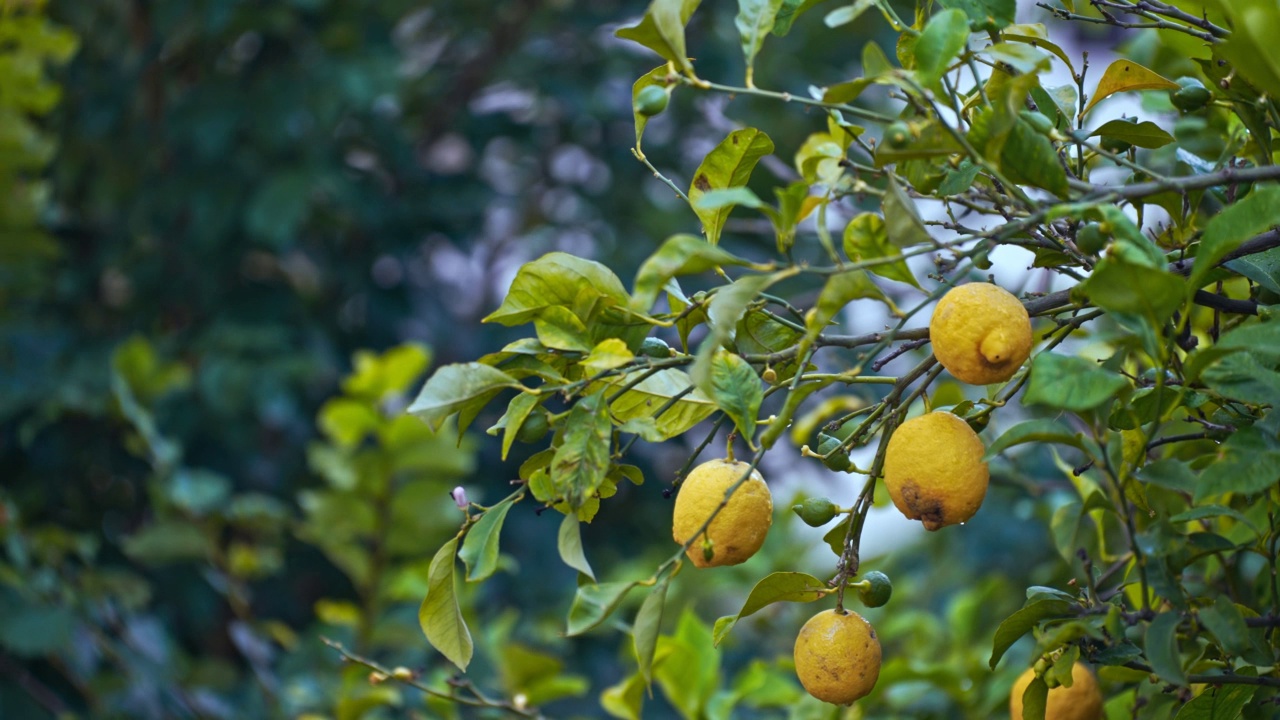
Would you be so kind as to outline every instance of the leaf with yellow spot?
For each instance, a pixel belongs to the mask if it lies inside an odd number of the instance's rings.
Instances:
[[[1082,113],[1087,114],[1089,110],[1102,100],[1118,92],[1141,90],[1179,90],[1180,86],[1155,72],[1137,63],[1127,60],[1117,60],[1107,68],[1096,89]]]

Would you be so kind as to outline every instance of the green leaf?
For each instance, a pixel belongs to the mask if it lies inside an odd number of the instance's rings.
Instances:
[[[778,279],[778,274],[771,275],[745,275],[727,286],[721,287],[711,299],[708,309],[708,317],[714,341],[721,346],[728,346],[732,341],[738,323],[749,304]]]
[[[877,6],[878,0],[855,0],[852,4],[832,11],[824,17],[824,24],[831,29],[853,22],[868,10]],[[872,74],[871,70],[864,65],[863,71],[868,74]]]
[[[665,62],[639,78],[633,83],[632,94],[632,102],[636,141],[635,149],[640,150],[642,137],[650,117],[639,112],[636,108],[636,102],[640,94],[646,87],[652,86],[667,87],[667,77],[672,73],[669,67]]]
[[[1213,463],[1204,469],[1195,490],[1195,501],[1199,503],[1207,498],[1226,493],[1253,495],[1263,493],[1280,482],[1280,447],[1256,427],[1247,427],[1237,431],[1219,446]]]
[[[970,33],[968,19],[964,11],[951,9],[936,13],[925,26],[914,47],[916,62],[915,71],[921,85],[927,88],[936,86],[950,64],[966,45]]]
[[[552,306],[539,309],[533,320],[538,341],[547,348],[564,351],[585,353],[591,351],[591,346],[587,328],[583,321],[568,308],[561,306]]]
[[[657,654],[665,657],[657,666],[655,675],[661,691],[686,720],[699,720],[703,709],[719,685],[720,654],[714,649],[710,630],[698,618],[691,608],[686,608],[681,617],[674,636],[660,638]]]
[[[561,524],[558,535],[558,551],[565,564],[595,581],[594,573],[585,556],[580,533],[580,522],[576,514],[567,514]]]
[[[715,624],[713,635],[714,644],[718,646],[733,628],[736,622],[755,613],[771,604],[779,602],[811,602],[826,596],[830,590],[824,582],[816,577],[801,572],[775,572],[760,580],[753,588],[741,609],[734,615],[721,617]]]
[[[1097,306],[1109,312],[1144,317],[1156,328],[1161,327],[1182,304],[1186,296],[1186,280],[1165,270],[1130,263],[1116,258],[1104,258],[1079,288]]]
[[[458,605],[455,587],[455,556],[459,539],[455,537],[440,548],[431,561],[428,571],[428,590],[419,610],[419,620],[421,628],[430,644],[464,673],[473,655],[473,642]]]
[[[971,26],[975,31],[993,30],[1000,30],[1014,23],[1016,14],[1017,5],[1016,0],[940,0],[939,4],[944,7],[960,9],[968,16]]]
[[[567,502],[572,509],[578,510],[597,493],[607,474],[610,463],[609,457],[612,435],[612,423],[609,416],[609,408],[601,390],[578,401],[572,408],[566,420],[563,442],[556,449],[550,467],[550,478],[559,498]]]
[[[1256,189],[1238,202],[1228,206],[1209,221],[1199,246],[1188,285],[1188,291],[1192,292],[1204,285],[1206,276],[1223,258],[1249,239],[1275,226],[1280,224],[1280,187],[1269,185]]]
[[[1176,633],[1182,617],[1176,612],[1158,614],[1147,628],[1145,639],[1145,654],[1155,674],[1165,681],[1180,686],[1186,686],[1187,682],[1177,647]]]
[[[552,252],[521,266],[501,306],[482,320],[513,327],[533,321],[545,307],[562,307],[568,309],[583,323],[588,323],[602,306],[627,306],[630,299],[622,284],[613,272],[600,263],[561,252]]]
[[[1068,616],[1072,607],[1072,603],[1059,599],[1041,599],[1029,603],[1002,622],[997,629],[994,637],[992,654],[988,664],[993,670],[1007,650],[1018,640],[1043,620]]]
[[[637,370],[614,380],[608,387],[621,388],[643,376],[647,376],[634,387],[625,392],[610,404],[610,411],[615,418],[624,423],[636,419],[651,418],[663,440],[681,435],[716,411],[717,407],[713,401],[695,388],[688,374],[676,368],[667,368],[651,375],[645,370]],[[674,399],[674,404],[659,416],[658,411]]]
[[[818,4],[827,0],[784,0],[775,18],[773,33],[778,36],[784,36],[789,32],[797,18],[805,12]]]
[[[1097,364],[1087,359],[1048,352],[1042,352],[1032,361],[1029,385],[1022,402],[1027,405],[1042,404],[1053,408],[1079,412],[1095,408],[1111,399],[1129,386],[1129,382],[1123,376],[1100,368]]]
[[[740,356],[717,347],[703,367],[695,365],[693,379],[698,388],[732,419],[742,438],[753,447],[758,413],[763,397],[761,381],[751,366]]]
[[[846,255],[854,262],[864,262],[897,257],[896,261],[870,266],[867,270],[883,277],[912,285],[920,290],[921,287],[903,258],[900,250],[889,242],[884,220],[876,213],[864,212],[854,217],[845,228],[843,238],[843,248]]]
[[[566,635],[577,636],[597,626],[614,612],[630,590],[636,586],[637,582],[612,582],[608,583],[579,585],[569,612]]]
[[[1280,64],[1274,56],[1274,42],[1280,31],[1280,22],[1271,3],[1266,0],[1225,0],[1213,4],[1228,16],[1233,31],[1223,44],[1216,46],[1215,51],[1231,63],[1232,69],[1272,97],[1280,97]]]
[[[1081,433],[1074,431],[1058,420],[1042,419],[1025,421],[1010,428],[989,445],[983,457],[985,463],[1009,448],[1030,442],[1063,444],[1080,449],[1084,449]]]
[[[738,0],[739,12],[735,19],[735,24],[738,29],[747,70],[747,86],[752,86],[754,60],[766,38],[774,28],[776,17],[782,6],[784,0]]]
[[[466,580],[471,583],[485,580],[496,571],[499,552],[499,542],[501,531],[507,515],[515,502],[515,498],[507,498],[496,505],[487,509],[468,531],[463,542],[459,557],[468,569]]]
[[[647,683],[652,681],[652,668],[663,617],[667,592],[672,574],[668,572],[654,586],[642,604],[636,616],[632,629],[633,645],[640,671]]]
[[[197,525],[176,520],[162,520],[146,526],[138,532],[124,538],[121,547],[125,555],[136,562],[149,566],[158,566],[187,561],[204,561],[210,557],[214,549],[209,536]]]
[[[1106,122],[1091,133],[1089,137],[1099,137],[1110,138],[1123,141],[1138,147],[1150,149],[1158,148],[1174,142],[1174,138],[1154,123],[1149,121],[1135,123],[1124,120],[1117,119]]]
[[[531,392],[521,392],[511,400],[506,411],[494,428],[490,428],[489,433],[494,434],[500,425],[503,429],[503,434],[501,458],[505,460],[513,443],[516,438],[521,427],[530,414],[538,405],[539,397]]]
[[[583,366],[598,371],[614,369],[627,364],[635,359],[635,355],[630,351],[622,340],[615,338],[609,338],[598,343],[580,363]]]
[[[932,242],[932,238],[923,224],[918,214],[914,203],[901,188],[890,174],[882,204],[886,227],[886,231],[889,241],[898,247],[903,248]]]
[[[1212,606],[1201,609],[1198,614],[1200,622],[1211,632],[1228,655],[1239,656],[1252,651],[1253,646],[1245,620],[1239,608],[1226,595],[1219,595]]]
[[[1236,720],[1242,717],[1241,713],[1257,690],[1256,686],[1233,684],[1226,684],[1219,686],[1209,685],[1201,694],[1195,697],[1180,709],[1174,720]]]
[[[1046,136],[1036,131],[1026,120],[1019,117],[1014,123],[1004,143],[1000,157],[1000,167],[1013,183],[1033,185],[1049,191],[1060,197],[1066,197],[1069,191],[1065,170],[1052,144]]]
[[[688,194],[690,203],[702,223],[707,240],[713,245],[718,243],[724,225],[732,208],[727,207],[705,210],[699,208],[698,201],[705,193],[714,190],[745,186],[759,160],[774,151],[774,144],[766,134],[754,128],[745,128],[733,131],[705,157],[695,172]]]
[[[1043,720],[1046,716],[1048,695],[1049,689],[1045,681],[1040,678],[1034,678],[1023,693],[1022,700],[1023,705],[1022,720]]]
[[[448,417],[461,411],[481,408],[505,387],[519,387],[515,380],[501,371],[484,364],[472,362],[442,366],[431,375],[415,400],[408,408],[408,412],[424,420],[434,431],[438,431]]]
[[[830,277],[825,284],[814,307],[807,312],[805,317],[807,332],[804,340],[797,354],[803,356],[809,347],[827,327],[843,308],[851,302],[858,299],[876,299],[889,305],[891,311],[896,312],[896,309],[882,291],[863,270],[853,270],[836,274]]]
[[[1087,114],[1097,103],[1115,93],[1119,92],[1141,90],[1179,90],[1180,86],[1155,72],[1131,60],[1122,59],[1115,61],[1107,68],[1081,114]]]
[[[692,75],[693,70],[688,58],[685,42],[685,27],[701,0],[653,0],[641,20],[637,25],[620,29],[614,34],[619,38],[631,40],[652,50],[665,59],[673,62],[686,73]]]
[[[613,717],[625,720],[642,720],[642,714],[647,684],[646,680],[641,673],[637,672],[617,684],[605,689],[602,693],[600,699],[601,705],[607,713]]]
[[[696,236],[687,234],[679,234],[669,237],[641,266],[635,278],[632,308],[646,313],[655,302],[659,293],[672,277],[705,272],[724,266],[742,266],[750,263]]]

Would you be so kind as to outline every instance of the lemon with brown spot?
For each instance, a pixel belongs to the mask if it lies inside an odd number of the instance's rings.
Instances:
[[[1060,686],[1050,690],[1047,697],[1046,720],[1099,720],[1103,717],[1104,701],[1098,684],[1092,672],[1081,663],[1077,662],[1072,666],[1072,683],[1070,687]],[[1016,681],[1011,692],[1010,703],[1010,716],[1012,720],[1021,720],[1023,716],[1023,694],[1035,677],[1034,669],[1028,668]]]
[[[988,465],[981,460],[986,448],[977,435],[964,420],[948,412],[936,411],[909,420],[901,424],[892,435],[887,446],[883,468],[885,485],[895,506],[909,519],[919,519],[929,531],[968,521],[983,503],[989,481]]]
[[[994,284],[975,282],[953,288],[942,297],[935,309],[930,322],[930,340],[935,357],[957,379],[968,384],[983,385],[1006,381],[1012,377],[1029,357],[1033,342],[1029,314],[1015,296]]]
[[[704,541],[696,541],[686,550],[686,554],[696,567],[711,567],[740,564],[753,556],[763,544],[772,522],[773,505],[770,491],[762,476],[748,463],[719,459],[701,464],[690,472],[681,485],[675,504],[673,516],[673,538],[681,546],[694,537],[725,499],[725,493],[749,471],[750,475],[732,494],[707,528]]]
[[[881,647],[874,628],[861,616],[851,611],[839,612],[833,609],[821,612],[813,616],[801,629],[794,646],[794,659],[797,675],[802,685],[808,693],[819,700],[839,705],[847,705],[869,694],[878,680],[881,664]]]

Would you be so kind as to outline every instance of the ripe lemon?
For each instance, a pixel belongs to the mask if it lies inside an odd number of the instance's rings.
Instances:
[[[833,609],[818,613],[805,623],[797,637],[794,649],[794,659],[798,678],[807,692],[814,697],[829,703],[847,705],[870,693],[877,681],[881,665],[881,647],[874,629],[866,620],[856,613],[847,610],[843,615]]]
[[[913,418],[899,426],[889,440],[883,467],[885,484],[895,505],[908,518],[921,520],[926,529],[932,530],[966,521],[974,515],[984,499],[989,479],[988,467],[981,459],[985,449],[983,443],[965,421],[950,413],[939,411]]]
[[[772,497],[760,473],[752,469],[749,479],[739,486],[708,527],[706,533],[712,556],[707,557],[703,542],[695,541],[685,553],[697,567],[712,567],[742,563],[756,553],[762,545],[772,522]],[[724,493],[748,471],[750,464],[721,459],[703,463],[691,471],[682,484],[675,503],[673,518],[673,539],[682,545],[693,537],[724,500]]]
[[[1081,663],[1076,662],[1072,668],[1072,687],[1057,687],[1049,691],[1045,716],[1046,720],[1100,720],[1103,716],[1103,698],[1097,682],[1092,673]],[[1013,720],[1021,720],[1023,716],[1023,694],[1034,678],[1034,669],[1028,668],[1016,681],[1011,692],[1010,705],[1010,715]]]
[[[930,339],[935,357],[954,377],[968,384],[982,385],[1005,381],[1012,377],[1029,356],[1032,345],[1032,333],[1028,313],[1014,295],[990,283],[970,283],[952,289],[945,294],[935,309],[930,322]]]

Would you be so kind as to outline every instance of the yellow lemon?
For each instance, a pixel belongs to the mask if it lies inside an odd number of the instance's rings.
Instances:
[[[697,567],[712,567],[742,563],[756,553],[762,545],[771,525],[773,505],[770,492],[761,475],[746,463],[720,459],[704,463],[693,469],[682,483],[675,504],[673,518],[673,539],[682,545],[694,536],[725,499],[725,492],[750,470],[750,476],[732,495],[707,528],[706,536],[710,546],[700,540],[694,542],[685,553]]]
[[[881,647],[874,629],[866,620],[856,613],[847,610],[843,615],[833,609],[818,613],[805,623],[797,637],[794,649],[794,659],[798,678],[807,692],[814,697],[829,703],[846,705],[869,694],[876,684],[881,668]]]
[[[930,340],[935,357],[954,377],[968,384],[981,385],[1002,382],[1012,377],[1029,355],[1033,344],[1029,316],[1021,302],[1014,296],[996,285],[978,282],[955,287],[946,293],[936,306],[930,322]]]
[[[984,499],[989,479],[988,467],[981,459],[985,451],[983,443],[965,421],[948,412],[933,412],[907,421],[898,427],[889,440],[883,467],[885,484],[895,505],[908,518],[921,520],[926,529],[932,530],[966,521],[974,515]]]
[[[1076,662],[1072,668],[1072,687],[1058,687],[1050,690],[1047,697],[1046,720],[1100,720],[1103,716],[1103,698],[1097,682],[1092,673],[1081,663]],[[1034,678],[1034,669],[1028,668],[1016,681],[1011,692],[1010,703],[1010,716],[1012,720],[1021,720],[1023,716],[1023,694]]]

